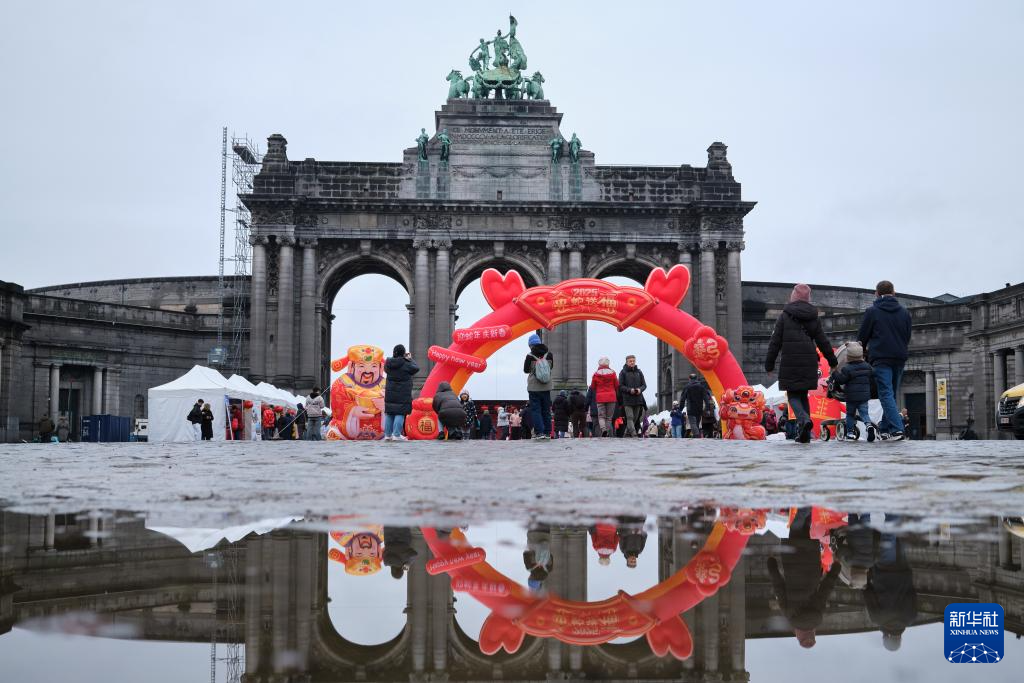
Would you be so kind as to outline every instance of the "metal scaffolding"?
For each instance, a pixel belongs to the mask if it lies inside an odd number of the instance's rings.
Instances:
[[[256,144],[246,136],[232,136],[232,177],[235,201],[234,213],[235,221],[234,292],[232,307],[232,339],[227,364],[233,373],[242,374],[245,356],[245,342],[249,330],[248,321],[247,304],[249,300],[249,288],[246,284],[250,275],[251,247],[249,242],[251,218],[250,212],[238,196],[242,194],[250,194],[253,190],[253,182],[255,175],[259,172],[262,156]]]
[[[249,242],[251,214],[238,195],[252,193],[254,176],[259,172],[262,156],[257,145],[247,136],[232,136],[229,152],[227,127],[222,127],[219,261],[218,280],[221,304],[219,310],[217,344],[210,352],[208,358],[210,365],[219,367],[227,373],[243,374],[246,338],[248,331],[247,307],[249,294],[247,283],[250,272],[251,250]],[[229,258],[226,253],[226,217],[229,212],[234,214],[234,255]],[[234,208],[227,208],[227,187],[226,172],[229,154],[231,159]],[[231,319],[231,339],[229,345],[225,345],[225,320],[229,311]],[[233,262],[233,276],[229,293],[225,274],[227,262]]]

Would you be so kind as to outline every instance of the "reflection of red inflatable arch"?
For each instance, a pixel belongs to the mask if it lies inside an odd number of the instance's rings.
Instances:
[[[663,582],[639,594],[629,595],[621,591],[614,597],[596,602],[571,601],[550,595],[540,597],[497,571],[484,560],[469,564],[459,560],[479,550],[469,545],[461,531],[455,529],[448,540],[441,539],[433,528],[423,528],[424,537],[438,563],[453,557],[452,569],[448,570],[454,590],[467,593],[491,610],[480,631],[479,644],[483,654],[493,654],[502,649],[512,654],[520,648],[525,636],[550,637],[569,644],[588,645],[606,643],[618,638],[645,636],[653,653],[660,657],[670,653],[678,659],[688,659],[693,651],[692,636],[680,615],[714,594],[728,583],[751,534],[764,525],[764,512],[749,510],[723,511],[723,515],[714,527],[701,551],[684,567]]]
[[[411,418],[406,423],[409,438],[430,439],[438,435],[437,418],[431,408],[432,398],[440,382],[448,382],[458,394],[472,373],[486,369],[486,359],[504,345],[541,327],[550,329],[567,322],[581,320],[599,320],[613,325],[620,330],[633,327],[646,331],[683,353],[691,363],[703,373],[714,395],[720,398],[726,389],[734,389],[746,384],[742,370],[729,350],[727,342],[712,329],[678,307],[689,287],[690,273],[684,265],[675,265],[668,271],[658,268],[652,270],[643,288],[615,285],[601,280],[584,278],[568,280],[557,285],[527,288],[519,272],[511,270],[503,276],[495,269],[486,269],[481,278],[482,293],[493,311],[470,328],[453,332],[454,343],[446,349],[432,346],[427,355],[436,363],[413,407]]]

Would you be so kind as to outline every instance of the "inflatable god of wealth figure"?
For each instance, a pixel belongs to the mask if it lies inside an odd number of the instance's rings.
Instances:
[[[351,346],[346,357],[332,362],[332,371],[340,372],[347,367],[347,371],[334,381],[331,387],[331,408],[333,412],[326,436],[327,440],[367,440],[380,439],[384,436],[382,423],[386,380],[383,375],[384,355],[383,350],[374,346]]]
[[[379,571],[382,566],[384,543],[383,530],[382,526],[372,526],[360,531],[331,531],[330,536],[344,549],[330,548],[328,558],[344,565],[346,573],[358,576],[370,575]]]

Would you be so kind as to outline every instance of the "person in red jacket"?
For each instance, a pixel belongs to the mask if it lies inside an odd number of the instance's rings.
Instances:
[[[599,368],[593,373],[591,386],[594,390],[597,407],[599,427],[598,429],[602,436],[611,436],[613,432],[612,421],[618,396],[619,383],[617,373],[610,368],[610,360],[606,357],[601,357],[599,361]]]
[[[598,523],[590,527],[589,532],[590,533],[592,546],[599,556],[599,564],[605,566],[609,565],[611,557],[618,548],[619,540],[616,524]]]
[[[272,439],[274,435],[276,418],[274,408],[268,404],[263,404],[262,419],[261,423],[262,427],[262,439],[267,440]]]

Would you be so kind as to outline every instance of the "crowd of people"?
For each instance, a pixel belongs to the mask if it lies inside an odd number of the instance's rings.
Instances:
[[[529,351],[522,361],[528,399],[524,404],[477,406],[466,390],[456,395],[450,383],[440,382],[431,405],[441,425],[440,439],[535,440],[588,437],[653,438],[721,438],[717,403],[705,381],[693,373],[665,418],[651,416],[644,393],[648,383],[633,354],[625,357],[623,367],[616,373],[607,357],[600,358],[588,386],[560,390],[554,397],[553,374],[556,358],[536,332],[528,338]],[[813,426],[808,394],[821,386],[820,357],[831,367],[830,386],[844,394],[846,413],[846,440],[858,440],[857,420],[866,425],[866,441],[909,439],[910,427],[906,411],[899,411],[896,402],[911,335],[911,315],[897,300],[892,282],[883,280],[875,286],[876,301],[865,313],[856,339],[845,342],[846,362],[842,369],[821,323],[817,309],[811,302],[811,287],[797,283],[774,326],[764,365],[770,379],[778,368],[779,389],[786,392],[788,403],[779,413],[766,409],[762,424],[770,435],[781,431],[797,443],[809,443]],[[397,345],[385,364],[386,378],[383,424],[385,440],[405,440],[404,419],[412,410],[413,378],[420,369],[403,345]],[[294,409],[264,405],[261,417],[263,439],[323,439],[325,407],[319,386],[314,387],[305,403]],[[210,404],[199,399],[186,419],[194,426],[196,439],[212,440],[214,419]],[[245,413],[234,403],[229,408],[228,438],[243,439]],[[878,397],[884,417],[876,426],[867,411],[869,399]]]

